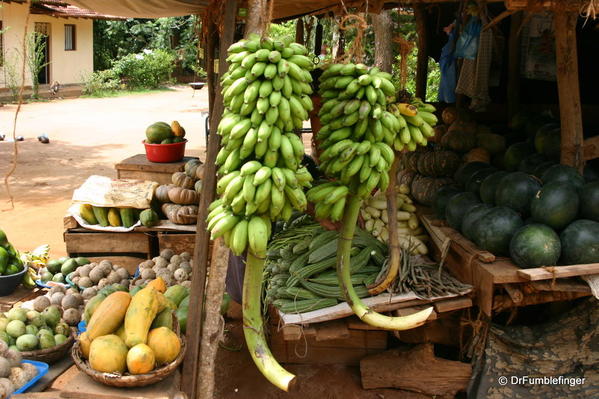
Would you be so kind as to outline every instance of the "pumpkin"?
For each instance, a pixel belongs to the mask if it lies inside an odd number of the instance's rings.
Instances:
[[[95,340],[97,337],[110,334],[117,330],[124,318],[131,300],[131,297],[128,292],[117,291],[111,294],[104,299],[93,313],[87,325],[86,332],[91,340]]]
[[[192,189],[194,185],[195,180],[188,176],[183,172],[175,172],[172,176],[172,181],[176,186],[187,189]]]
[[[198,165],[198,166],[196,169],[195,178],[198,179],[203,179],[204,177],[204,164],[200,164],[202,165]]]
[[[163,203],[171,201],[170,200],[168,196],[168,191],[172,188],[176,186],[174,185],[171,184],[167,185],[161,185],[157,187],[154,195],[157,200]]]
[[[150,331],[148,335],[147,345],[149,346],[154,353],[156,359],[156,363],[159,365],[170,363],[176,359],[181,350],[181,343],[179,337],[171,330],[165,327],[160,327]]]
[[[448,150],[441,150],[437,151],[433,151],[418,153],[417,170],[420,175],[435,177],[446,176],[452,176],[460,165],[461,163],[460,156],[455,152]]]
[[[126,363],[128,348],[117,335],[111,334],[109,335],[102,336],[93,340],[90,346],[89,361],[91,368],[99,372],[114,373],[123,373],[126,369]]]
[[[428,206],[432,206],[437,192],[441,187],[454,183],[453,179],[445,177],[438,178],[419,175],[415,175],[411,185],[410,193],[414,200],[423,205]]]
[[[126,313],[124,322],[125,328],[126,345],[130,348],[141,343],[146,343],[149,330],[151,325],[159,310],[159,297],[160,293],[153,287],[147,287],[140,290],[132,299]]]
[[[189,189],[185,189],[181,187],[174,187],[169,190],[168,194],[170,201],[176,204],[186,205],[195,204],[199,203],[199,197],[197,192],[193,190]]]
[[[184,172],[187,176],[191,178],[195,178],[196,174],[196,169],[201,165],[202,165],[201,161],[198,159],[192,159],[185,164],[184,168]]]
[[[473,162],[477,161],[480,162],[490,163],[490,154],[486,149],[479,147],[478,147],[471,150],[464,156],[464,160],[466,163]]]
[[[153,370],[155,366],[155,358],[154,354],[152,350],[148,345],[143,344],[139,344],[132,347],[128,352],[126,358],[126,362],[128,371],[132,374],[144,374],[149,372]]]
[[[445,124],[449,125],[451,124],[457,119],[458,113],[456,108],[452,106],[450,106],[445,108],[442,112],[442,119]]]
[[[192,224],[197,222],[198,207],[194,205],[183,206],[181,205],[171,204],[163,204],[162,209],[163,212],[172,223],[185,225],[186,224]]]
[[[476,146],[477,142],[476,136],[458,128],[450,130],[443,136],[440,143],[443,147],[459,152],[467,152]]]
[[[397,185],[399,186],[403,184],[409,187],[411,186],[413,180],[416,173],[415,171],[404,169],[398,171],[397,176]]]
[[[202,189],[202,184],[203,186],[202,180],[197,180],[194,186],[195,191],[199,194],[201,193]]]
[[[429,140],[429,142],[441,143],[440,142],[443,136],[447,131],[447,126],[445,125],[438,125],[433,128],[435,135],[427,140]]]

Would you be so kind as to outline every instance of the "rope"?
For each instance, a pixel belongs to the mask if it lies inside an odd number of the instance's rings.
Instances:
[[[597,19],[597,15],[599,12],[599,0],[589,0],[587,4],[581,6],[580,16],[584,18],[585,18],[585,24],[584,22],[583,27],[585,26],[589,19]]]
[[[411,52],[415,45],[415,43],[408,40],[400,34],[393,38],[394,42],[399,44],[399,52],[401,57],[400,66],[400,90],[404,90],[407,82],[408,74],[408,56]]]
[[[346,14],[338,24],[340,30],[345,31],[352,29],[356,29],[356,35],[349,49],[341,56],[335,62],[340,63],[350,62],[354,60],[359,63],[363,61],[364,55],[363,38],[368,25],[364,17],[358,14]],[[344,4],[344,9],[347,10]]]

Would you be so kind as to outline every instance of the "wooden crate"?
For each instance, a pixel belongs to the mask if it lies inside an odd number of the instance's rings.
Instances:
[[[178,162],[168,163],[155,163],[148,161],[145,154],[137,154],[114,165],[117,172],[117,178],[122,179],[124,178],[133,179],[154,181],[163,184],[171,184],[171,175],[176,172],[184,170],[184,166],[187,161],[198,158],[192,157],[186,157],[182,160]]]
[[[164,232],[157,232],[158,240],[158,245],[159,251],[168,248],[172,249],[177,255],[183,252],[187,252],[193,255],[195,246],[196,233]]]

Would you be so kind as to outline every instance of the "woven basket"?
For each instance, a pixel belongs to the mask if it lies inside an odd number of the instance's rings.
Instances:
[[[186,345],[184,337],[179,337],[181,341],[181,350],[178,356],[173,362],[154,370],[150,373],[137,375],[109,373],[100,372],[92,369],[87,361],[83,358],[78,341],[72,346],[71,354],[75,364],[79,370],[86,374],[95,381],[106,385],[118,387],[138,387],[150,385],[158,382],[166,378],[175,372],[178,367],[182,362],[185,355]]]
[[[42,362],[52,364],[62,359],[68,355],[69,351],[73,345],[75,340],[75,334],[73,331],[66,341],[62,344],[51,348],[39,350],[22,352],[21,353],[23,359],[33,360]]]

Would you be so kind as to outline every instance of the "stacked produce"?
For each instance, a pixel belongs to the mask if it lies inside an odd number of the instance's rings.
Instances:
[[[158,186],[155,192],[155,196],[156,200],[162,203],[161,209],[164,214],[172,223],[185,225],[186,224],[193,224],[197,222],[198,205],[202,187],[203,172],[204,168],[202,163],[197,159],[192,159],[185,164],[183,172],[176,172],[171,176],[172,184]],[[149,227],[158,223],[159,216],[153,210],[146,218],[142,218],[142,224]]]
[[[113,263],[108,260],[103,260],[98,263],[94,262],[81,266],[74,271],[69,277],[71,281],[83,291],[82,293],[86,298],[94,295],[90,295],[110,285],[117,284],[127,287],[129,283],[129,273],[125,268]]]
[[[178,121],[173,121],[170,125],[164,122],[156,122],[147,127],[146,132],[146,142],[150,144],[170,144],[182,142],[185,140],[185,129],[180,125]]]
[[[90,262],[87,258],[81,257],[74,258],[66,257],[61,257],[63,258],[48,261],[45,266],[40,268],[38,272],[41,282],[47,282],[51,281],[61,283],[65,283],[67,276],[74,272],[80,267],[89,264]]]
[[[101,207],[95,206],[88,204],[80,204],[79,213],[88,225],[99,225],[103,227],[124,227],[129,228],[136,224],[140,219],[142,211],[134,208]]]
[[[24,266],[19,254],[19,253],[8,240],[6,234],[0,228],[0,276],[5,276],[14,274],[18,273],[22,271]]]
[[[296,222],[294,226],[278,234],[270,243],[267,255],[266,270],[267,289],[265,301],[274,305],[285,313],[300,313],[332,306],[345,299],[339,288],[339,281],[335,270],[338,235],[336,231],[324,230],[320,225],[309,220]],[[358,229],[352,244],[352,278],[360,297],[369,296],[367,285],[372,284],[380,272],[387,253],[387,248],[368,233]]]
[[[172,330],[173,326],[168,317],[162,316],[164,312],[171,315],[176,305],[164,295],[166,287],[161,279],[155,279],[132,296],[128,292],[118,291],[110,294],[89,309],[90,316],[86,331],[79,336],[79,347],[84,358],[88,360],[90,368],[100,372],[122,374],[127,372],[134,375],[148,373],[174,361],[179,356],[181,349],[181,341],[177,334]]]
[[[0,340],[0,399],[7,399],[17,390],[23,386],[37,375],[37,368],[31,363],[22,362],[21,355],[18,351],[8,348],[4,341]]]
[[[396,201],[398,211],[396,215],[399,243],[400,247],[406,250],[411,254],[427,254],[428,250],[424,242],[428,240],[425,230],[420,225],[420,221],[416,213],[416,208],[413,204],[408,186],[404,184],[397,186]],[[388,244],[389,234],[389,224],[387,204],[387,199],[384,193],[379,191],[372,197],[364,201],[360,214],[365,223],[365,229],[383,243]]]
[[[167,286],[180,285],[190,289],[191,283],[192,261],[191,256],[187,251],[180,254],[176,254],[170,249],[165,249],[161,251],[160,256],[156,257],[151,260],[147,260],[139,264],[139,278],[131,282],[131,288],[134,286],[142,286],[146,284],[157,277],[161,277],[165,282]]]

